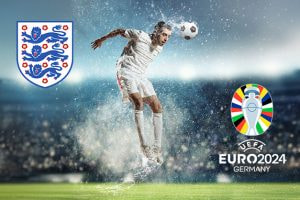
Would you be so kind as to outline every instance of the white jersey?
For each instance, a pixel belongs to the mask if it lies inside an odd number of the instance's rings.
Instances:
[[[162,47],[158,45],[153,47],[152,42],[150,35],[142,31],[131,29],[127,29],[124,34],[126,38],[130,39],[126,47],[125,47],[121,56],[118,60],[117,67],[118,72],[121,71],[121,73],[133,73],[137,75],[144,75],[149,64],[153,61],[154,57],[158,55],[162,49]]]

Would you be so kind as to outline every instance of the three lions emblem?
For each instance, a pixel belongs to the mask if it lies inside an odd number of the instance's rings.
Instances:
[[[55,85],[65,78],[71,70],[73,57],[73,35],[72,22],[17,22],[17,61],[18,67],[21,73],[27,80],[36,85],[45,88]]]

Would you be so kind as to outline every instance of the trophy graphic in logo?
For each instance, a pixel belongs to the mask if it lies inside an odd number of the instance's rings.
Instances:
[[[271,96],[267,89],[262,86],[258,84],[247,84],[237,89],[234,94],[231,105],[231,115],[232,121],[237,131],[248,136],[255,136],[263,134],[267,130],[271,123],[273,116],[273,105],[272,101]]]
[[[248,129],[246,133],[246,135],[252,136],[259,135],[257,131],[256,130],[256,125],[258,121],[262,111],[262,105],[261,100],[259,96],[259,92],[258,88],[253,87],[251,88],[246,88],[245,91],[245,99],[243,99],[242,104],[242,109],[245,119],[248,123]]]

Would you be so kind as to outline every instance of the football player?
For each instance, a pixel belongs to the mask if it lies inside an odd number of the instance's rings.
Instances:
[[[108,39],[119,35],[128,39],[129,41],[122,54],[117,63],[117,81],[123,97],[123,102],[132,102],[134,106],[134,117],[141,148],[142,152],[147,158],[160,164],[163,162],[161,147],[161,140],[163,128],[162,111],[162,107],[151,82],[147,78],[145,75],[147,69],[149,65],[158,54],[162,51],[163,47],[168,41],[172,32],[171,26],[162,21],[160,21],[155,25],[154,30],[151,34],[146,33],[140,30],[130,29],[117,29],[91,43],[93,50],[99,47]],[[145,104],[149,105],[153,113],[154,144],[149,144],[145,139],[144,134],[144,119],[143,110]]]

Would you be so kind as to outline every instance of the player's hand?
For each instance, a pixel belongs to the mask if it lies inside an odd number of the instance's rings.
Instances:
[[[104,38],[101,38],[96,40],[92,42],[91,41],[91,46],[94,50],[99,47],[101,47],[102,44],[104,40],[102,39]]]

